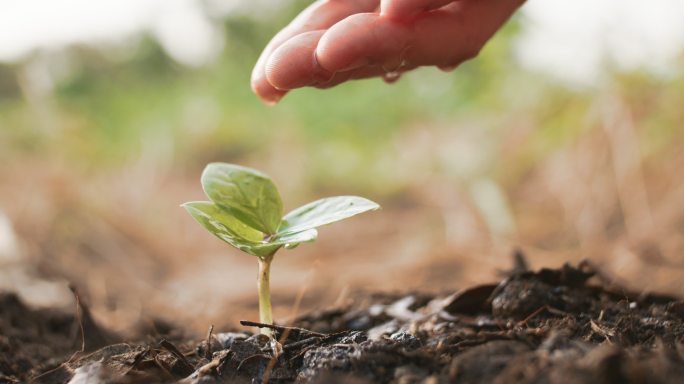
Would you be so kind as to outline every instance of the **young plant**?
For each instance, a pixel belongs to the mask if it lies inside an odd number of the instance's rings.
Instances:
[[[276,252],[281,248],[292,249],[301,243],[314,241],[317,237],[317,227],[336,222],[361,213],[379,208],[379,205],[367,199],[354,196],[340,196],[321,199],[302,206],[284,215],[280,195],[273,181],[266,175],[256,170],[241,166],[224,163],[210,163],[205,169],[201,177],[201,183],[205,193],[211,201],[188,202],[182,205],[196,220],[210,232],[225,242],[242,251],[257,257],[259,262],[258,287],[260,322],[269,324],[273,323],[269,284],[271,263]],[[261,332],[270,336],[271,329],[263,328]]]

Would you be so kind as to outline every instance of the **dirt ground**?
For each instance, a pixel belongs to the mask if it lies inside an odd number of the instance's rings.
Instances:
[[[0,382],[23,382],[32,378],[44,382],[104,382],[260,381],[267,372],[272,382],[305,381],[334,382],[333,376],[360,382],[495,382],[572,382],[570,378],[623,382],[621,374],[635,382],[676,382],[680,368],[682,308],[676,298],[683,298],[684,188],[681,176],[682,150],[673,150],[671,159],[645,168],[649,202],[630,195],[635,184],[626,179],[620,188],[613,185],[613,168],[586,155],[606,156],[600,141],[575,146],[559,160],[525,176],[526,182],[505,187],[516,223],[511,232],[495,232],[458,184],[435,177],[382,200],[383,210],[322,229],[318,242],[280,253],[274,262],[272,284],[275,319],[281,324],[310,330],[293,332],[278,345],[262,345],[239,320],[256,320],[255,261],[211,237],[178,206],[179,202],[203,198],[195,172],[159,176],[155,183],[142,183],[153,170],[147,169],[84,178],[65,169],[26,162],[17,170],[0,171],[0,292],[7,291],[0,303]],[[510,268],[510,255],[517,246],[524,251],[528,265],[553,269],[588,258],[603,272],[585,282],[582,277],[552,277],[564,272],[500,274]],[[283,194],[293,207],[309,199],[332,194],[321,190],[308,197],[292,190]],[[502,279],[509,279],[497,290],[485,283]],[[81,314],[76,316],[75,296],[69,285],[79,294]],[[207,348],[207,328],[214,328]]]
[[[189,336],[181,328],[159,321],[126,338],[98,326],[82,302],[75,315],[53,310],[31,310],[11,294],[0,295],[0,382],[73,383],[150,383],[159,382],[210,383],[256,382],[383,383],[680,383],[684,375],[684,301],[669,296],[630,292],[614,283],[589,262],[529,272],[523,255],[516,253],[514,266],[497,283],[478,285],[443,296],[409,291],[401,294],[357,294],[346,303],[309,312],[294,319],[292,326],[274,326],[278,341],[251,332],[261,324],[244,321],[239,329],[211,329],[204,338]]]

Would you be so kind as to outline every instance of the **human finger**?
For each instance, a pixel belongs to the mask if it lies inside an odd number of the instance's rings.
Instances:
[[[383,67],[369,66],[341,72],[333,73],[322,68],[311,54],[324,31],[311,31],[297,36],[289,40],[274,52],[266,67],[266,78],[279,89],[285,89],[289,90],[307,86],[311,86],[322,89],[329,88],[349,80],[363,79],[374,77],[382,77],[386,82],[391,83],[395,82],[400,74],[411,68],[406,68],[402,71],[388,72]]]
[[[476,55],[485,43],[524,0],[462,0],[433,11],[420,13],[415,19],[408,23],[373,14],[361,14],[348,17],[330,28],[321,38],[316,51],[318,61],[322,67],[331,72],[344,71],[370,65],[380,65],[391,71],[395,65],[399,67],[408,65],[419,66],[423,65],[454,66]]]
[[[380,8],[381,12],[381,15],[394,19],[404,20],[413,17],[422,12],[437,9],[457,0],[382,0]]]
[[[388,72],[381,67],[373,66],[375,67],[364,67],[344,72],[335,73],[328,81],[317,83],[314,87],[321,89],[326,89],[331,88],[345,82],[352,80],[357,80],[380,77],[387,83],[393,83],[397,81],[403,73],[414,68],[408,67],[392,72]]]
[[[313,53],[321,37],[325,31],[320,30],[303,33],[290,39],[274,51],[266,66],[266,76],[269,82],[279,89],[288,90],[308,86],[319,88],[328,88],[349,80],[361,79],[373,77],[382,77],[387,74],[387,70],[377,66],[367,66],[348,71],[342,71],[334,73],[323,69],[317,62]],[[397,76],[391,75],[386,79],[393,82]]]
[[[411,32],[407,24],[397,22],[381,16],[376,13],[363,13],[353,15],[339,22],[326,31],[319,43],[316,50],[316,56],[319,63],[322,67],[331,72],[347,71],[367,66],[381,66],[386,67],[390,70],[399,63],[388,62],[392,60],[395,61],[398,54],[408,46]]]
[[[266,46],[256,63],[252,73],[251,84],[253,91],[266,102],[275,103],[286,94],[286,90],[278,89],[268,82],[265,72],[266,65],[271,54],[286,41],[293,37],[306,32],[328,28],[351,14],[375,10],[379,5],[379,0],[360,0],[338,1],[331,0],[316,2],[303,11],[285,28],[278,33]]]
[[[312,86],[318,83],[324,83],[331,79],[334,74],[321,68],[316,61],[314,53],[317,45],[325,30],[318,30],[303,33],[291,38],[285,42],[274,51],[265,65],[265,73],[268,83],[279,90],[289,90],[306,86]]]

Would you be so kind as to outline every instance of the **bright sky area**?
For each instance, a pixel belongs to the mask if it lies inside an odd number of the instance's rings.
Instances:
[[[684,0],[654,0],[647,2],[632,0],[530,0],[523,8],[523,32],[516,43],[517,57],[524,66],[545,72],[572,85],[586,85],[600,82],[607,67],[622,70],[644,69],[665,77],[677,71],[684,45]],[[185,65],[200,66],[212,60],[226,43],[211,17],[233,12],[256,12],[273,11],[275,5],[284,5],[282,0],[214,0],[203,3],[209,5],[209,14],[196,0],[0,0],[0,61],[10,62],[19,60],[37,50],[57,50],[74,43],[107,44],[126,48],[142,30],[151,32],[171,57]]]

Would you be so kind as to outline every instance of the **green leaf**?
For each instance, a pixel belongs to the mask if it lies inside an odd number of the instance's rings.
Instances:
[[[207,196],[216,204],[228,211],[242,222],[266,234],[272,235],[276,233],[283,211],[280,195],[273,181],[266,175],[254,169],[225,163],[210,163],[205,169],[201,178],[202,185]]]
[[[355,196],[340,196],[321,199],[305,205],[290,212],[284,217],[279,228],[278,235],[297,233],[328,224],[368,211],[378,209],[380,206],[376,203],[367,199]]]
[[[316,240],[318,235],[318,231],[314,229],[310,229],[305,231],[301,232],[285,234],[271,238],[266,240],[265,246],[277,246],[276,250],[282,247],[288,249],[292,249],[296,247],[300,244],[306,242],[312,242]]]
[[[317,237],[317,227],[350,217],[360,213],[379,208],[378,204],[364,198],[353,196],[343,196],[321,199],[294,210],[281,219],[282,211],[282,203],[276,187],[269,177],[258,171],[245,167],[223,163],[211,163],[205,169],[202,175],[202,184],[206,194],[213,201],[192,202],[182,205],[197,221],[218,238],[245,252],[262,258],[273,255],[280,248],[292,249],[304,242],[314,241]]]
[[[265,242],[264,237],[264,233],[255,229],[239,220],[229,212],[221,207],[211,202],[203,201],[185,203],[182,205],[200,224],[210,232],[222,240],[240,250],[259,257],[262,257],[274,254],[284,244],[274,244]]]
[[[293,249],[298,245],[305,242],[312,242],[316,240],[318,233],[316,229],[309,229],[304,231],[295,233],[286,233],[279,236],[268,244],[274,244],[283,245],[287,249]]]

